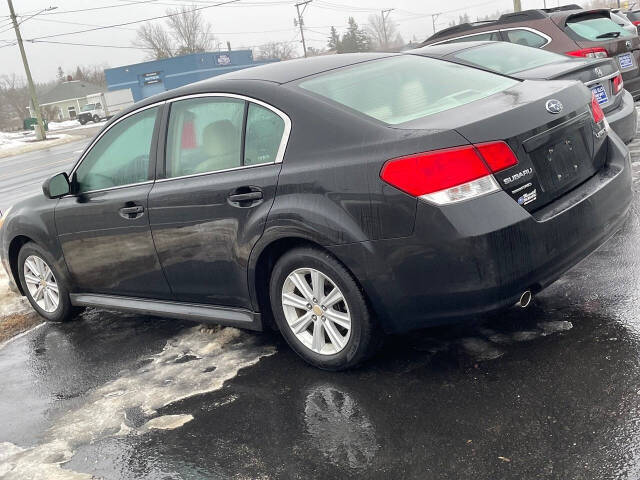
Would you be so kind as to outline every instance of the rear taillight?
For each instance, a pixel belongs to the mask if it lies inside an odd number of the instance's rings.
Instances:
[[[613,93],[616,94],[620,92],[622,90],[623,86],[623,81],[622,76],[623,75],[619,74],[613,79]]]
[[[441,205],[458,202],[499,190],[501,189],[491,174],[517,164],[517,159],[506,143],[502,142],[485,143],[432,151],[389,160],[383,167],[380,176],[385,182],[409,194]]]
[[[636,26],[640,25],[640,21],[632,21],[632,24]]]
[[[596,124],[601,122],[605,117],[604,113],[597,100],[595,96],[596,95],[592,95],[591,105],[591,109],[594,121]]]
[[[571,56],[591,58],[605,58],[609,56],[605,48],[599,47],[594,47],[592,48],[586,48],[567,52],[564,54]]]

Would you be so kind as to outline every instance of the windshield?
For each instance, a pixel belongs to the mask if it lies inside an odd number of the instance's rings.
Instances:
[[[581,37],[588,40],[595,41],[614,38],[629,38],[634,35],[628,32],[618,25],[608,17],[604,16],[600,13],[583,15],[569,19],[567,22],[567,27],[576,34]]]
[[[493,44],[489,44],[464,50],[455,54],[454,57],[477,66],[507,75],[553,63],[564,62],[568,60],[566,56],[535,48],[503,42]]]
[[[403,55],[364,63],[323,74],[299,83],[300,87],[351,108],[368,116],[389,124],[399,124],[444,111],[481,99],[516,85],[518,81],[474,68],[416,55]]]
[[[83,106],[81,110],[82,111],[90,111],[94,109],[95,108],[95,104],[88,104],[84,106]]]

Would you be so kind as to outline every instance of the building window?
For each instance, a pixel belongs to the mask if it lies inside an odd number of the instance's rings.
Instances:
[[[76,110],[75,106],[69,106],[68,109],[69,117],[73,119],[74,118],[76,118]]]

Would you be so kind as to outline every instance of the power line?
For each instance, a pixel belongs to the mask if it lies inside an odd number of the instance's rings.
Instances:
[[[123,3],[107,5],[103,6],[95,7],[80,9],[51,12],[47,13],[46,16],[53,15],[59,15],[64,14],[81,12],[114,8],[126,6],[131,5],[153,3],[159,0],[139,0],[137,1],[130,1],[127,3]]]
[[[25,42],[29,42],[34,44],[38,43],[57,44],[63,45],[82,46],[94,47],[113,48],[124,49],[147,50],[153,50],[153,48],[148,47],[144,47],[117,45],[95,44],[84,43],[76,42],[67,42],[51,40],[37,40],[25,40]]]
[[[68,21],[53,19],[39,18],[35,18],[32,20],[39,21],[50,22],[55,23],[68,24],[82,26],[99,27],[103,27],[103,25],[98,25],[94,24],[84,23]],[[132,31],[136,31],[136,28],[118,27],[112,27],[114,28]]]
[[[115,24],[70,32],[66,32],[57,34],[35,37],[28,40],[36,40],[56,37],[89,32],[124,26],[171,17],[206,9],[238,2],[241,0],[227,0],[222,2],[192,9],[184,12],[178,11],[159,16],[150,17],[143,19]]]

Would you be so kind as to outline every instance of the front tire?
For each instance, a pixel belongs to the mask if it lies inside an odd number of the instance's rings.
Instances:
[[[270,284],[270,300],[275,320],[283,336],[292,349],[308,363],[324,370],[342,370],[356,366],[371,356],[379,345],[382,334],[372,317],[361,289],[348,270],[327,252],[315,248],[307,247],[293,249],[279,259],[272,272]]]
[[[78,120],[81,125],[85,125],[87,122],[87,120],[83,117]]]
[[[100,117],[98,115],[94,115],[92,119],[94,123],[98,123],[100,121]]]
[[[18,264],[19,278],[24,292],[28,300],[37,313],[48,321],[61,322],[69,320],[73,317],[74,311],[70,301],[68,286],[64,283],[64,278],[55,265],[54,261],[46,251],[36,244],[29,242],[24,245],[18,254]]]

